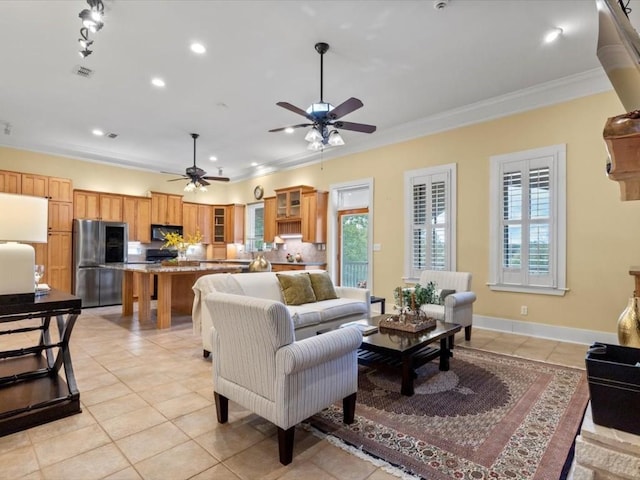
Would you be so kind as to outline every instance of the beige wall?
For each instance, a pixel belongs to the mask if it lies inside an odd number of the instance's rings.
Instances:
[[[457,258],[458,270],[473,272],[473,289],[479,295],[473,312],[479,315],[615,333],[617,319],[633,290],[633,279],[628,274],[629,267],[640,263],[640,202],[620,202],[618,184],[608,179],[604,173],[606,154],[602,131],[606,118],[625,112],[614,93],[605,93],[485,123],[470,126],[251,180],[227,185],[215,185],[214,192],[186,195],[185,200],[209,203],[252,202],[253,186],[263,184],[266,196],[273,195],[274,189],[303,183],[327,190],[331,184],[374,177],[374,241],[382,246],[381,252],[374,252],[374,293],[391,299],[393,287],[402,284],[404,248],[402,236],[404,225],[403,198],[403,173],[407,170],[449,163],[458,164],[457,205]],[[567,180],[568,235],[567,285],[570,290],[564,297],[498,292],[488,290],[489,217],[489,156],[562,143],[567,144]],[[127,170],[62,158],[0,148],[0,169],[18,170],[73,178],[75,187],[139,195],[149,190],[181,193],[181,182],[166,183],[166,176],[133,170]],[[520,305],[528,305],[529,315],[520,316]]]

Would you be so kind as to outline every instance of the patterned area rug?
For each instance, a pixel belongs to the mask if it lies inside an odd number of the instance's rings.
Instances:
[[[585,371],[460,347],[456,347],[449,372],[439,372],[437,360],[418,369],[414,397],[401,396],[399,372],[360,367],[359,384],[355,424],[348,426],[343,425],[341,404],[335,405],[312,417],[311,425],[367,453],[400,467],[409,473],[430,479],[527,479],[548,480],[560,478],[563,467],[582,419],[589,395]]]

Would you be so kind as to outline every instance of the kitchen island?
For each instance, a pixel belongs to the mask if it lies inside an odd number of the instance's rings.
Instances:
[[[151,300],[150,293],[154,275],[158,277],[157,300],[157,329],[171,328],[171,311],[173,307],[189,313],[193,298],[192,286],[199,277],[207,274],[218,273],[239,273],[241,269],[240,265],[207,263],[190,266],[165,266],[157,264],[122,264],[109,264],[107,268],[123,271],[122,296],[122,311],[123,317],[133,315],[134,292],[134,282],[138,281],[138,315],[139,321],[149,321],[151,317]]]

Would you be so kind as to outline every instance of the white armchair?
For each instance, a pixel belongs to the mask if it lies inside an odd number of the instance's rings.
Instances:
[[[229,399],[275,424],[278,428],[279,456],[281,464],[288,465],[292,460],[295,425],[339,400],[343,399],[344,423],[351,424],[354,420],[358,370],[356,351],[362,341],[362,333],[356,328],[344,328],[294,342],[294,326],[287,308],[280,302],[259,298],[214,292],[207,295],[205,300],[213,321],[212,342],[213,383],[218,423],[228,422],[228,403]]]
[[[471,332],[473,317],[473,303],[476,299],[475,293],[471,291],[472,274],[468,272],[440,271],[426,270],[421,272],[419,283],[421,286],[425,286],[430,282],[434,282],[437,290],[454,290],[455,292],[445,297],[444,301],[444,305],[437,305],[427,304],[420,307],[430,316],[451,323],[456,323],[465,327],[465,340],[469,341],[471,338]]]

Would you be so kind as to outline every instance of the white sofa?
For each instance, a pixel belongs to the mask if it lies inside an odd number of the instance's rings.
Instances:
[[[212,292],[220,292],[272,300],[284,303],[279,281],[275,272],[256,272],[258,273],[213,274],[200,277],[193,286],[194,300],[192,314],[194,333],[202,337],[204,357],[208,357],[212,349],[210,329],[213,325],[210,312],[205,301],[206,296]],[[370,316],[370,292],[366,289],[334,286],[338,298],[299,305],[286,305],[294,324],[295,339],[300,340],[317,334],[319,330],[335,328],[341,324]],[[321,270],[303,271],[297,270],[277,273],[289,275],[322,272]]]
[[[437,290],[454,290],[455,292],[444,297],[444,305],[426,304],[420,307],[431,317],[451,323],[456,323],[465,327],[465,340],[469,341],[471,338],[471,332],[473,317],[473,303],[476,299],[475,293],[471,291],[472,274],[467,272],[441,271],[425,270],[421,272],[420,279],[418,283],[422,286],[426,286],[430,282],[434,282]]]

